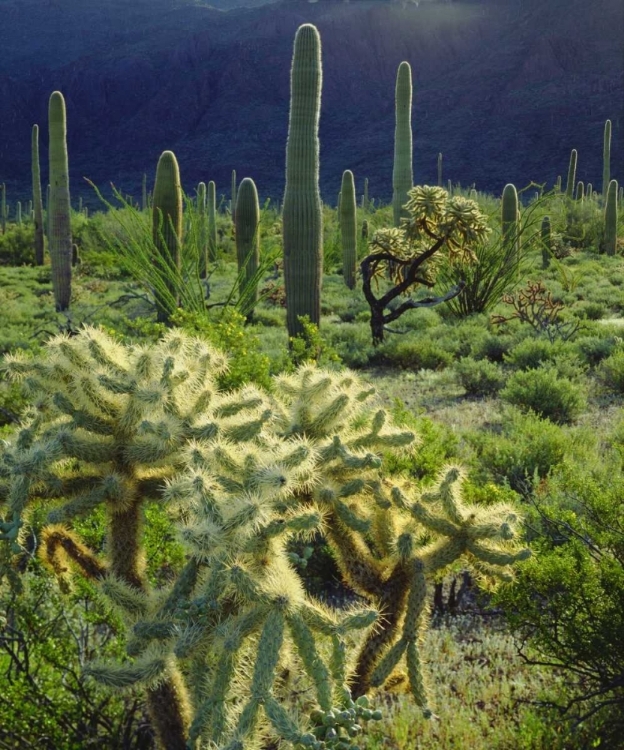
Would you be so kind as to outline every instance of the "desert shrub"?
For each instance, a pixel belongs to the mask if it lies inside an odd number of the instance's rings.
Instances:
[[[574,348],[561,341],[550,342],[546,337],[528,337],[517,343],[504,358],[505,363],[511,366],[515,369],[522,370],[536,369],[544,364],[553,363],[564,355],[574,356]]]
[[[605,305],[599,302],[593,301],[581,301],[575,305],[571,310],[571,314],[581,319],[588,320],[599,320],[604,317],[607,311]]]
[[[512,349],[514,341],[511,337],[485,332],[474,341],[471,350],[471,354],[474,359],[486,359],[492,362],[502,363],[505,357]]]
[[[539,479],[546,477],[551,470],[562,462],[572,448],[571,440],[561,427],[532,413],[525,414],[513,408],[505,411],[501,432],[497,434],[480,432],[468,435],[468,440],[476,450],[479,467],[476,471],[479,478],[487,481],[488,477],[499,483],[507,483],[515,491],[524,494],[531,485],[534,475]]]
[[[509,379],[506,386],[500,393],[502,399],[523,409],[529,409],[539,415],[559,424],[574,422],[586,407],[586,399],[582,387],[568,379],[560,376],[556,368],[552,366],[543,366],[536,369],[516,372]]]
[[[624,478],[618,461],[605,454],[583,462],[565,461],[537,489],[529,523],[534,537],[535,558],[522,564],[517,580],[501,590],[495,599],[502,605],[513,628],[520,637],[523,653],[530,663],[551,666],[564,676],[567,690],[558,703],[559,713],[568,719],[568,747],[596,747],[614,750],[620,747],[624,724],[624,639],[624,535],[621,521],[624,510]]]
[[[418,370],[422,369],[435,370],[443,369],[451,364],[454,357],[438,343],[428,338],[400,338],[394,337],[389,340],[379,347],[380,352],[394,365],[403,369]]]
[[[4,234],[0,233],[0,266],[21,266],[26,264],[31,265],[34,263],[34,227],[32,223],[25,223],[20,225],[14,224],[8,224]]]
[[[338,323],[323,329],[329,343],[345,365],[351,368],[359,369],[366,366],[380,354],[372,344],[370,338],[370,327],[363,322],[355,323]]]
[[[609,356],[603,359],[597,369],[598,378],[607,389],[618,394],[624,394],[624,349],[619,347]]]
[[[618,343],[616,338],[612,336],[605,337],[595,336],[588,336],[576,341],[576,348],[580,356],[585,363],[591,367],[595,367],[611,355],[614,351]]]
[[[455,369],[459,382],[466,391],[466,394],[470,396],[491,396],[496,394],[504,385],[505,381],[505,377],[499,365],[487,360],[474,360],[470,358],[464,358],[456,364]]]

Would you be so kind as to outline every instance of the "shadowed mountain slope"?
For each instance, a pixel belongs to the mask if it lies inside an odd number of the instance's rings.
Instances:
[[[398,64],[405,59],[412,64],[415,85],[413,116],[415,181],[432,183],[436,178],[436,155],[443,152],[444,178],[499,194],[507,180],[521,186],[532,180],[553,183],[559,173],[565,176],[570,149],[579,150],[578,178],[600,186],[603,120],[613,119],[612,176],[624,179],[624,7],[620,0],[498,0],[409,4],[372,0],[349,2],[285,2],[224,12],[191,0],[104,0],[99,3],[74,0],[4,0],[0,33],[3,61],[0,71],[0,179],[8,184],[9,200],[28,199],[30,175],[30,128],[35,121],[42,129],[42,178],[46,180],[47,101],[51,90],[61,89],[67,101],[72,192],[96,202],[81,178],[86,175],[102,186],[110,181],[137,198],[143,171],[152,181],[159,153],[166,148],[176,152],[186,190],[212,178],[229,198],[230,169],[255,179],[262,197],[281,198],[283,191],[290,63],[295,29],[304,21],[318,25],[323,43],[324,80],[321,125],[321,176],[324,201],[334,204],[344,169],[354,170],[358,192],[367,176],[372,197],[390,199],[394,124],[394,81]]]

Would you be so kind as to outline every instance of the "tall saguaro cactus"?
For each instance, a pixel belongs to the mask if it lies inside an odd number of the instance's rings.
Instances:
[[[236,170],[232,170],[231,181],[231,214],[233,223],[235,220],[235,215],[237,195],[237,179]]]
[[[616,255],[617,245],[617,208],[618,184],[616,180],[611,180],[608,187],[605,208],[604,237],[606,255]]]
[[[413,156],[412,143],[411,113],[412,105],[412,76],[410,64],[404,61],[399,66],[397,74],[395,96],[395,110],[396,116],[393,175],[393,217],[394,225],[398,227],[402,217],[406,215],[403,206],[408,202],[408,192],[413,186],[413,175],[412,160]]]
[[[64,98],[61,92],[55,90],[50,97],[49,104],[49,178],[50,182],[48,239],[52,273],[52,283],[57,311],[62,312],[69,308],[71,292],[72,261],[72,241],[70,217],[70,201],[68,165],[68,156],[66,140],[66,111]]]
[[[216,259],[217,239],[216,214],[216,185],[214,181],[209,181],[207,188],[207,206],[208,228],[208,239],[207,243],[208,249],[208,260],[213,263]]]
[[[251,178],[244,178],[238,187],[235,217],[237,262],[239,271],[239,294],[243,301],[243,308],[249,321],[252,317],[254,308],[258,298],[258,281],[257,277],[260,260],[260,239],[259,234],[260,212],[258,195],[255,183]]]
[[[354,178],[353,174],[349,169],[343,173],[341,189],[340,222],[344,281],[349,289],[354,289],[356,281],[357,246],[356,205],[356,200]]]
[[[437,158],[437,185],[442,188],[442,170],[443,156],[440,151]]]
[[[502,198],[502,216],[501,214],[502,226],[503,246],[507,254],[510,250],[511,246],[518,247],[518,195],[515,186],[510,183],[504,187]]]
[[[197,197],[196,199],[198,218],[199,269],[201,278],[206,278],[207,274],[208,261],[207,222],[207,192],[205,183],[202,180],[197,187]]]
[[[576,182],[576,175],[578,154],[576,149],[572,149],[570,157],[566,188],[566,197],[571,200],[574,196],[574,190]]]
[[[612,124],[610,119],[606,119],[604,129],[603,152],[603,168],[602,193],[606,198],[610,183],[610,162],[611,140]]]
[[[152,223],[153,241],[159,256],[156,261],[161,269],[160,278],[162,283],[155,293],[158,321],[169,325],[171,316],[178,305],[176,278],[180,264],[180,245],[182,238],[182,226],[183,204],[179,168],[175,155],[170,151],[164,151],[159,158],[153,195]]]
[[[304,331],[298,317],[308,315],[311,322],[318,325],[320,321],[320,307],[323,259],[323,229],[322,206],[319,188],[319,146],[318,131],[320,114],[322,79],[321,42],[317,27],[304,23],[296,32],[291,72],[291,93],[288,138],[286,152],[286,183],[283,206],[283,227],[284,273],[287,302],[287,324],[289,336],[293,337]]]

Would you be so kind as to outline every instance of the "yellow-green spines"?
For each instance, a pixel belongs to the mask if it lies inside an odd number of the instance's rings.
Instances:
[[[257,276],[260,260],[260,238],[259,234],[260,214],[258,195],[255,183],[251,178],[244,178],[238,189],[235,213],[235,232],[237,259],[240,278],[240,293],[244,298],[243,307],[249,318],[253,313],[253,309],[258,298],[258,283]]]
[[[183,202],[179,168],[174,152],[164,151],[159,158],[153,194],[152,223],[152,236],[155,247],[160,257],[159,265],[162,270],[163,289],[155,291],[158,322],[169,324],[170,317],[177,307],[175,286],[168,277],[180,268],[180,247],[182,236]]]
[[[604,233],[604,238],[605,252],[609,255],[615,255],[617,248],[617,208],[618,184],[616,180],[611,180],[608,187],[605,206]]]
[[[552,254],[551,224],[549,216],[544,216],[542,220],[541,229],[542,255],[542,267],[547,268],[549,267]]]
[[[403,206],[408,202],[408,192],[413,186],[411,109],[412,111],[412,76],[410,64],[404,61],[399,66],[396,79],[395,100],[395,112],[396,116],[394,154],[393,181],[393,220],[396,227],[400,226],[401,218],[406,215]]]
[[[574,190],[576,182],[577,159],[578,155],[576,149],[572,149],[570,157],[566,188],[566,198],[572,199],[574,195]]]
[[[207,189],[207,206],[208,228],[208,258],[210,262],[216,261],[217,239],[216,214],[216,186],[214,181],[209,181]]]
[[[509,182],[504,188],[502,198],[501,216],[503,243],[506,248],[517,245],[518,235],[518,195],[515,186]]]
[[[284,276],[287,301],[287,324],[289,336],[293,337],[304,331],[298,317],[307,315],[312,323],[319,325],[323,259],[322,239],[323,233],[322,205],[319,189],[319,146],[318,131],[320,114],[322,79],[321,42],[318,30],[312,24],[303,24],[296,32],[291,72],[291,93],[288,138],[286,152],[286,183],[282,213],[283,217]]]
[[[605,120],[603,143],[603,165],[602,188],[603,196],[606,196],[610,185],[610,162],[611,140],[612,124],[610,119]]]
[[[56,90],[50,97],[49,104],[49,169],[50,191],[49,214],[49,236],[48,241],[52,273],[52,283],[57,311],[64,311],[69,308],[71,293],[71,276],[72,242],[70,218],[70,202],[67,146],[66,141],[66,117],[65,102],[62,94]]]
[[[356,282],[357,244],[356,199],[354,177],[350,170],[346,170],[343,174],[341,192],[340,219],[340,225],[342,249],[343,271],[344,280],[349,289],[354,289]]]

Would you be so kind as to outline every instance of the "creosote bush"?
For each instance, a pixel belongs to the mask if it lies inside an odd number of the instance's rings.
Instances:
[[[538,368],[514,373],[509,379],[506,386],[501,392],[501,399],[524,409],[528,409],[559,424],[574,422],[580,415],[586,407],[586,399],[581,386],[561,376],[553,366],[542,366]]]
[[[143,687],[159,744],[164,748],[211,747],[255,750],[272,738],[311,748],[350,748],[366,722],[380,716],[369,708],[366,694],[388,682],[403,684],[425,716],[432,715],[418,638],[427,623],[427,582],[459,559],[485,580],[510,577],[512,563],[529,555],[517,541],[518,513],[506,502],[474,507],[462,498],[463,473],[457,466],[447,466],[426,490],[400,475],[390,480],[384,476],[383,456],[415,447],[415,433],[395,426],[385,411],[374,405],[374,392],[349,371],[325,371],[310,363],[273,379],[271,393],[252,385],[225,392],[218,389],[215,378],[228,369],[225,356],[202,340],[174,329],[153,345],[122,345],[100,330],[86,327],[79,335],[52,338],[41,356],[12,355],[3,364],[8,376],[23,383],[33,403],[14,439],[6,444],[0,461],[1,545],[0,571],[18,589],[20,563],[35,549],[66,591],[78,576],[89,580],[102,598],[118,611],[127,630],[126,657],[116,662],[90,661],[87,675],[116,692]],[[325,537],[344,580],[367,604],[333,611],[308,595],[287,551],[290,540],[310,540],[320,533]],[[170,513],[187,556],[169,582],[157,588],[145,575],[145,510],[158,503]],[[287,674],[304,674],[310,689],[309,716],[295,714],[290,704]],[[104,513],[107,529],[104,552],[78,532],[77,520]]]

